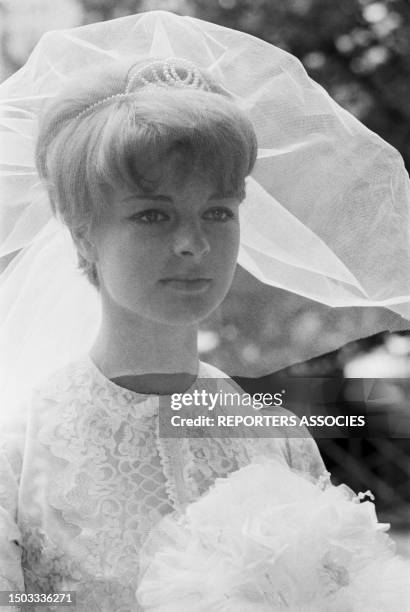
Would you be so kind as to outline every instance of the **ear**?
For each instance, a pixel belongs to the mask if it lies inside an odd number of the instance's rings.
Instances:
[[[91,263],[94,263],[98,261],[98,255],[97,250],[90,236],[89,228],[78,228],[71,231],[72,237],[78,251],[82,257]]]

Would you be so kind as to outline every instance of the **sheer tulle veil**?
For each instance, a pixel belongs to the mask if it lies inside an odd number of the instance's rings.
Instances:
[[[39,113],[47,102],[55,96],[80,67],[100,65],[111,60],[134,62],[152,57],[175,57],[187,59],[210,72],[249,116],[257,133],[259,151],[255,172],[248,178],[246,202],[241,207],[241,243],[239,264],[264,283],[292,292],[295,300],[313,300],[331,307],[384,307],[387,321],[392,312],[410,319],[410,260],[409,180],[400,154],[333,101],[307,74],[297,58],[257,38],[207,22],[158,10],[69,30],[49,32],[39,42],[25,66],[0,86],[0,160],[1,200],[0,257],[18,252],[0,277],[0,303],[2,322],[0,333],[3,387],[10,397],[86,351],[96,332],[99,320],[98,295],[77,269],[75,252],[69,233],[51,213],[45,188],[40,182],[33,162]],[[298,346],[288,360],[298,361]],[[276,311],[279,321],[283,313]]]

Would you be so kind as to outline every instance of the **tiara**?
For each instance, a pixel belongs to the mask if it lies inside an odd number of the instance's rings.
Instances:
[[[126,87],[124,92],[111,95],[89,105],[74,117],[77,119],[111,100],[125,98],[137,93],[142,89],[167,88],[171,87],[211,91],[211,86],[206,77],[201,72],[197,65],[190,61],[182,58],[171,57],[163,60],[158,59],[140,68],[132,67],[129,72]]]

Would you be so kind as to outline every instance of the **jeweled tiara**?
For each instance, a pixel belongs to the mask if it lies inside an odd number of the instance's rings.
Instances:
[[[166,88],[173,87],[177,88],[200,89],[206,91],[212,91],[211,86],[205,75],[202,74],[198,66],[192,62],[182,58],[170,57],[165,59],[157,59],[144,66],[137,66],[129,71],[126,87],[123,92],[108,96],[89,105],[76,115],[75,119],[79,119],[84,115],[107,102],[116,98],[125,98],[138,92],[142,89],[153,88]]]

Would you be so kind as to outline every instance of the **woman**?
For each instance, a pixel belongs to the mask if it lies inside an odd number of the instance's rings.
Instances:
[[[31,592],[77,591],[77,610],[134,610],[139,548],[145,536],[165,512],[180,508],[206,490],[215,479],[249,462],[258,445],[244,440],[161,440],[157,433],[158,397],[202,387],[197,377],[225,376],[206,364],[199,364],[197,345],[198,323],[221,303],[233,279],[239,246],[239,209],[245,193],[245,181],[256,160],[256,139],[251,123],[212,77],[189,61],[172,58],[128,66],[114,65],[96,73],[81,73],[44,112],[37,143],[37,165],[48,190],[53,209],[69,228],[79,256],[79,263],[101,298],[102,316],[99,332],[88,356],[58,371],[36,391],[27,414],[25,432],[14,445],[9,438],[3,464],[9,484],[3,505],[12,538],[3,553],[14,560],[7,571],[10,587]],[[284,436],[270,441],[271,451],[291,466],[318,475],[325,471],[316,447],[306,431],[299,440]],[[18,513],[19,535],[10,524]],[[13,483],[20,481],[18,496]],[[17,568],[22,553],[22,572]]]
[[[52,375],[33,394],[19,430],[8,428],[3,447],[2,494],[4,589],[44,592],[76,591],[78,610],[136,610],[135,594],[139,553],[143,540],[160,517],[174,510],[180,511],[209,488],[215,480],[248,463],[263,451],[318,481],[327,475],[315,444],[304,429],[297,438],[283,427],[280,437],[266,440],[163,438],[156,433],[159,397],[214,385],[200,378],[225,377],[221,371],[199,362],[196,345],[197,325],[222,302],[233,278],[239,246],[239,210],[249,204],[244,231],[249,240],[243,259],[251,271],[288,277],[291,286],[297,282],[298,265],[308,251],[312,256],[301,284],[301,293],[327,291],[333,278],[336,303],[350,295],[360,303],[361,284],[310,230],[277,207],[277,230],[294,227],[289,262],[277,270],[269,259],[271,247],[283,252],[287,241],[279,230],[271,244],[272,230],[258,214],[265,204],[266,191],[250,182],[253,198],[243,203],[246,177],[252,172],[256,156],[255,130],[236,98],[208,71],[200,67],[201,53],[193,53],[197,63],[169,53],[163,24],[182,28],[179,18],[154,13],[155,29],[148,57],[134,59],[152,23],[150,15],[141,20],[140,37],[123,42],[120,27],[113,38],[106,36],[103,43],[120,47],[129,61],[119,61],[111,51],[98,67],[92,61],[96,45],[92,32],[84,37],[86,28],[78,31],[78,47],[90,53],[89,69],[76,77],[73,69],[56,97],[43,109],[36,149],[37,168],[46,186],[52,207],[71,232],[82,270],[95,287],[102,306],[101,322],[91,349]],[[35,76],[31,101],[49,97],[49,84],[62,73],[57,69]],[[46,261],[52,262],[53,237],[46,233],[34,244],[49,251]],[[52,287],[61,281],[64,301],[71,285],[66,278],[57,278],[51,267]],[[52,354],[55,359],[76,351],[62,342]],[[317,142],[311,124],[305,128],[306,148]],[[295,126],[288,124],[287,133],[295,139]],[[76,307],[87,309],[88,304],[75,299]],[[77,58],[69,56],[69,63],[78,68]],[[46,320],[52,312],[42,305]],[[317,153],[329,158],[328,148]],[[229,389],[230,382],[216,384]],[[114,22],[106,26],[113,34]]]

